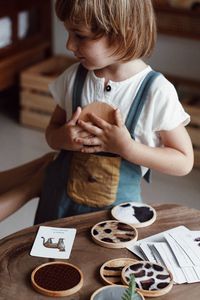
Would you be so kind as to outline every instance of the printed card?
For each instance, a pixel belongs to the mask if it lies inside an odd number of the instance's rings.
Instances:
[[[191,236],[192,240],[199,248],[200,250],[200,231],[191,231],[190,234],[190,238]]]
[[[44,226],[40,226],[33,245],[30,254],[31,256],[44,257],[51,258],[64,259],[68,259],[70,256],[71,251],[75,237],[76,233],[76,229],[72,228],[60,228]]]

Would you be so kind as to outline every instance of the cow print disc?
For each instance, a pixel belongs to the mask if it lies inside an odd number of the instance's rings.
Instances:
[[[107,248],[124,248],[136,241],[138,236],[137,230],[132,225],[121,222],[114,220],[106,220],[95,225],[91,230],[92,237],[94,241],[98,244]]]
[[[155,297],[163,295],[169,292],[171,289],[173,285],[173,281],[172,274],[164,267],[158,264],[149,262],[150,261],[141,261],[139,262],[133,263],[129,265],[124,267],[121,274],[123,283],[127,285],[129,284],[130,276],[132,273],[135,277],[136,285],[137,290],[141,292],[144,296],[151,297]]]
[[[148,205],[143,203],[131,202],[127,202],[121,204],[114,207],[111,211],[112,216],[119,221],[124,222],[125,222],[132,225],[137,228],[148,226],[152,224],[156,219],[156,213],[155,209]]]

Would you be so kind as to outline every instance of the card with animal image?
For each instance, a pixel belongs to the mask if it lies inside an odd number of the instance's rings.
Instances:
[[[40,226],[38,231],[34,242],[30,253],[31,256],[44,257],[51,258],[64,259],[68,259],[70,256],[76,233],[76,229],[72,228],[61,228],[44,226]]]

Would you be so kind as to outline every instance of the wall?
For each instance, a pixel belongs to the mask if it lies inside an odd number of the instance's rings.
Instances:
[[[200,40],[194,40],[168,36],[159,34],[157,44],[152,57],[148,61],[152,67],[164,73],[167,72],[167,73],[193,79],[200,79]],[[53,29],[54,27],[53,36],[54,36],[53,43],[54,54],[66,54],[71,55],[65,48],[66,38],[67,40],[67,34],[61,22],[56,18],[55,13],[53,16]]]

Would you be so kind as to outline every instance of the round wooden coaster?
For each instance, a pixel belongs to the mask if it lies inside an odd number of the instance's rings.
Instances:
[[[115,124],[115,115],[114,113],[115,109],[110,105],[104,102],[94,102],[84,107],[83,108],[81,113],[79,117],[79,119],[84,121],[86,122],[90,122],[89,113],[93,113],[97,116],[101,118],[111,124]]]
[[[105,283],[110,284],[110,285],[115,284],[120,285],[118,284],[123,284],[121,278],[121,273],[123,268],[128,265],[132,263],[137,262],[137,260],[129,258],[119,258],[111,260],[105,262],[101,267],[100,269],[100,273],[101,277]]]
[[[127,286],[121,285],[108,285],[110,286],[105,286],[101,288],[100,288],[93,293],[90,299],[91,300],[121,300],[124,293],[127,288]],[[145,300],[143,296],[140,292],[137,291],[137,296],[138,297],[133,299],[141,300]]]
[[[83,276],[81,271],[75,266],[71,264],[63,262],[52,262],[46,263],[41,265],[34,269],[31,275],[31,280],[33,288],[38,292],[44,295],[54,297],[62,297],[71,295],[75,293],[80,290],[83,284]]]
[[[132,225],[136,228],[139,228],[148,226],[152,224],[156,219],[156,213],[155,209],[148,205],[143,203],[131,202],[127,202],[118,205],[112,208],[111,213],[113,217],[119,221],[124,222],[125,222]]]
[[[128,285],[131,273],[132,274],[134,274],[136,282],[136,286],[137,290],[141,292],[144,296],[151,297],[157,297],[165,294],[169,292],[171,289],[173,285],[173,279],[172,275],[170,271],[164,267],[158,264],[149,262],[150,261],[141,261],[129,265],[124,267],[122,271],[122,282],[127,285]]]
[[[124,248],[131,244],[135,241],[137,240],[138,234],[137,230],[132,225],[121,222],[114,220],[108,220],[99,223],[94,226],[93,227],[91,231],[92,237],[95,242],[100,245],[107,248]]]

